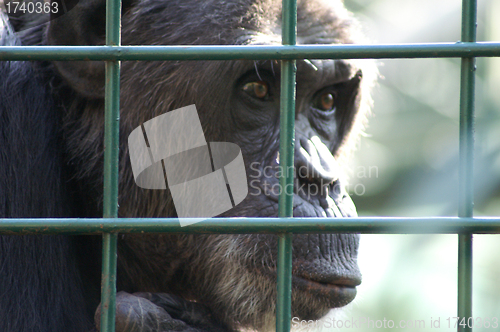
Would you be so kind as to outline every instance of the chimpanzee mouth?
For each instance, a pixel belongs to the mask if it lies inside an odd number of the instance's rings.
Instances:
[[[341,307],[346,305],[354,299],[357,293],[356,286],[360,285],[360,280],[356,278],[340,278],[332,281],[324,282],[317,281],[294,275],[293,274],[292,279],[293,286],[300,290],[311,294],[324,300],[331,307]]]
[[[334,273],[323,276],[306,274],[298,271],[292,273],[292,286],[293,292],[298,292],[299,297],[314,297],[323,303],[327,308],[335,308],[342,307],[353,301],[357,294],[357,289],[355,288],[361,284],[361,275],[353,274],[341,277]],[[268,275],[272,280],[276,280],[277,274],[266,270],[258,269],[264,275]]]

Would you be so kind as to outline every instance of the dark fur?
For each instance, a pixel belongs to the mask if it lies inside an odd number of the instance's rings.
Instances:
[[[66,185],[67,175],[63,166],[63,151],[59,148],[61,144],[61,115],[55,106],[47,83],[50,83],[43,68],[35,68],[35,64],[27,62],[1,62],[0,67],[0,125],[0,217],[64,217],[73,216],[74,206],[70,192]],[[82,284],[74,257],[75,253],[73,238],[58,236],[0,236],[0,325],[2,331],[82,331],[88,327]],[[19,44],[16,38],[5,30],[2,39],[2,44],[12,45]]]
[[[100,62],[63,62],[47,63],[7,62],[0,65],[0,146],[0,217],[99,217],[102,213],[103,113],[104,64]],[[277,104],[273,102],[253,109],[241,101],[239,86],[242,77],[276,74],[271,80],[279,79],[279,63],[267,61],[224,61],[176,62],[122,62],[121,88],[120,217],[176,217],[169,191],[142,190],[134,184],[126,144],[129,133],[140,124],[158,115],[189,104],[196,104],[207,140],[236,142],[242,149],[248,173],[252,177],[251,162],[275,167],[279,133]],[[204,304],[214,316],[213,321],[227,330],[244,326],[265,329],[272,328],[275,303],[276,236],[272,235],[200,235],[153,234],[119,236],[118,288],[130,292],[169,293]],[[99,301],[99,239],[92,237],[17,237],[1,236],[0,244],[0,330],[5,331],[89,331],[92,327],[92,315]],[[231,1],[144,0],[123,2],[123,45],[279,44],[281,8],[277,1]],[[374,71],[371,65],[345,61],[314,61],[320,72],[313,73],[306,62],[297,61],[297,149],[314,135],[320,135],[338,160],[352,147],[362,127],[369,104],[368,90]],[[325,234],[321,235],[295,235],[294,240],[294,272],[293,315],[308,319],[320,318],[330,308],[345,305],[346,300],[327,295],[320,289],[310,289],[300,280],[307,279],[328,283],[333,279],[360,279],[356,261],[358,239],[356,235]],[[88,0],[48,24],[25,30],[19,35],[24,44],[103,45],[103,0]],[[318,1],[299,1],[298,42],[303,43],[352,43],[356,38],[352,20],[339,0],[327,5]],[[356,212],[345,192],[329,192],[339,211],[323,208],[321,198],[295,193],[295,216],[352,215]],[[344,83],[339,89],[339,105],[335,118],[328,122],[312,118],[306,102],[311,93],[328,85],[326,78]],[[271,195],[250,196],[224,216],[277,216],[276,196]],[[14,19],[16,30],[35,25],[31,17]],[[261,176],[259,184],[274,184],[277,178]],[[17,42],[12,34],[4,34],[3,43]],[[297,187],[308,181],[297,177]],[[363,78],[357,74],[362,68]]]

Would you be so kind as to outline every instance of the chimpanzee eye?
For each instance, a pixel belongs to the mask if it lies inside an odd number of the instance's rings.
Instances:
[[[314,107],[322,111],[327,112],[334,110],[335,104],[335,98],[334,94],[326,92],[319,95],[315,98],[314,103]]]
[[[261,81],[254,81],[256,82],[252,82],[246,83],[243,87],[243,91],[250,95],[250,96],[261,99],[265,99],[269,94],[269,88],[267,82]]]

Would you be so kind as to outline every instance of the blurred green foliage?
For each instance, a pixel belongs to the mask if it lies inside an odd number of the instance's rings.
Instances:
[[[379,60],[380,80],[374,91],[374,107],[369,126],[352,161],[352,170],[349,188],[361,216],[457,216],[460,59],[402,59],[398,60]],[[359,260],[364,277],[363,283],[358,289],[358,297],[349,308],[332,314],[343,320],[365,317],[375,320],[425,320],[426,328],[405,328],[404,331],[451,330],[446,319],[456,315],[457,235],[362,235]],[[345,0],[346,5],[360,21],[365,35],[374,43],[456,42],[460,40],[461,0]],[[500,58],[482,58],[477,60],[476,97],[475,202],[475,216],[500,216]],[[497,317],[500,325],[500,235],[475,235],[474,240],[474,294],[473,307],[474,317]],[[500,0],[479,0],[477,41],[500,41]],[[343,331],[382,331],[391,329],[371,327],[343,329]],[[430,327],[431,318],[441,320],[440,329]],[[493,331],[492,327],[473,329],[477,331]]]

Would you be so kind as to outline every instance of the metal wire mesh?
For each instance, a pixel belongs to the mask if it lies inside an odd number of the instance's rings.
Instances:
[[[458,317],[472,317],[472,233],[500,233],[500,218],[473,218],[474,97],[475,57],[500,56],[500,43],[476,43],[476,0],[462,0],[462,41],[457,43],[412,44],[394,45],[296,45],[296,0],[283,0],[282,46],[120,46],[121,0],[107,0],[106,19],[106,46],[81,46],[77,47],[61,46],[0,46],[0,61],[33,60],[106,60],[105,111],[104,214],[102,219],[0,219],[0,234],[82,234],[99,233],[103,235],[102,302],[101,332],[114,332],[116,285],[117,233],[142,232],[242,233],[274,232],[279,235],[278,274],[277,331],[289,331],[291,318],[291,251],[292,233],[344,232],[379,233],[454,233],[459,235],[458,298]],[[414,58],[425,58],[430,57],[462,57],[460,104],[460,174],[459,213],[458,218],[293,218],[292,197],[284,191],[280,197],[279,210],[280,218],[219,218],[197,223],[187,228],[180,228],[177,219],[154,219],[150,218],[118,219],[118,178],[120,61],[137,60],[193,60],[272,59],[282,60],[280,143],[280,153],[284,168],[289,170],[293,162],[295,95],[295,59]],[[285,176],[280,180],[283,188],[292,181],[292,175]],[[458,331],[472,331],[469,327],[460,326]]]

